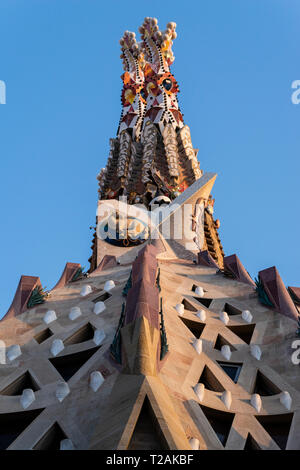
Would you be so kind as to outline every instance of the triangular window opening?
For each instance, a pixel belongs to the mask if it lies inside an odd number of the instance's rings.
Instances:
[[[35,340],[40,344],[45,341],[53,335],[52,331],[48,328],[42,331],[35,336],[34,337]]]
[[[4,450],[8,448],[16,439],[40,414],[44,409],[39,409],[33,410],[19,412],[0,414],[0,450]]]
[[[227,303],[225,303],[223,311],[225,312],[230,316],[237,315],[241,315],[242,313],[242,311],[235,307]]]
[[[187,299],[183,299],[182,302],[183,306],[184,304],[184,309],[188,311],[195,312],[196,312],[199,310],[193,306]]]
[[[167,442],[162,432],[158,421],[153,410],[150,402],[147,396],[146,396],[144,401],[134,430],[129,444],[127,450],[158,450],[169,449]]]
[[[224,447],[225,447],[230,431],[234,417],[234,414],[229,412],[224,412],[203,406],[204,405],[199,405],[217,436]]]
[[[248,451],[252,451],[261,450],[261,449],[255,440],[249,432],[245,443],[244,450]]]
[[[242,366],[243,365],[239,363],[221,362],[217,361],[220,366],[224,371],[231,379],[234,383],[237,383],[241,370]]]
[[[87,362],[98,350],[102,346],[98,346],[93,348],[64,356],[60,356],[53,358],[48,359],[65,381],[67,381]]]
[[[209,298],[199,297],[194,297],[194,299],[201,303],[203,305],[207,308],[209,308],[213,300],[214,299]]]
[[[111,296],[112,294],[107,293],[109,292],[105,292],[96,298],[92,300],[95,304],[96,303],[100,301],[104,302],[104,301],[108,300]]]
[[[290,429],[293,417],[293,413],[288,413],[290,414],[278,415],[256,416],[256,418],[266,431],[277,444],[281,450],[285,450],[288,439]]]
[[[87,323],[87,324],[83,326],[63,342],[65,345],[76,344],[80,343],[93,339],[95,330],[94,326],[93,326],[89,323]]]
[[[31,389],[35,392],[39,390],[40,389],[36,382],[32,376],[29,371],[27,371],[24,373],[4,389],[0,392],[1,395],[12,396],[17,396],[22,395],[23,390],[26,389]]]
[[[227,328],[229,329],[247,344],[250,344],[254,330],[256,325],[254,324],[250,324],[248,325],[234,325],[228,326],[227,324]]]
[[[275,395],[281,393],[281,391],[274,383],[258,370],[257,372],[255,384],[254,388],[253,393],[256,393],[262,396],[270,396]]]
[[[231,351],[235,351],[236,349],[230,342],[225,339],[222,335],[218,334],[214,347],[214,349],[221,351],[222,346],[227,345],[230,347]]]
[[[205,364],[205,366],[199,379],[198,383],[203,383],[206,389],[217,392],[223,392],[226,390],[225,389],[216,377],[209,368]]]
[[[33,450],[60,450],[60,442],[65,439],[67,439],[66,435],[57,422],[55,422],[51,427],[42,437],[38,443],[34,446]]]
[[[197,339],[200,338],[203,331],[205,327],[205,324],[203,323],[187,319],[183,317],[179,317],[183,323],[188,327],[191,332]]]

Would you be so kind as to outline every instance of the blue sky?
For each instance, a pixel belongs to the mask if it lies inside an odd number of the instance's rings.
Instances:
[[[0,288],[0,317],[8,310],[21,274],[40,276],[43,286],[53,287],[67,261],[79,262],[87,268],[92,234],[89,228],[95,221],[97,194],[96,174],[107,161],[109,137],[115,137],[121,109],[120,101],[122,68],[118,41],[126,29],[137,32],[145,16],[157,16],[161,29],[170,21],[176,21],[178,36],[174,43],[175,61],[172,70],[180,86],[179,100],[186,124],[190,125],[194,147],[199,148],[199,160],[204,171],[217,171],[218,177],[214,189],[216,215],[221,221],[220,233],[226,255],[236,253],[253,277],[261,269],[276,265],[286,285],[300,285],[300,257],[298,245],[300,227],[299,208],[299,192],[300,106],[291,103],[291,83],[300,78],[299,43],[300,4],[298,0],[262,0],[152,1],[48,0],[0,0],[0,36],[1,52],[0,77],[7,85],[7,105],[0,105],[0,187],[1,209],[0,256],[2,266]]]

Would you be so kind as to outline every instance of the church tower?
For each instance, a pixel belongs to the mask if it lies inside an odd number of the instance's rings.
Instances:
[[[114,450],[259,450],[300,449],[300,325],[299,321],[300,289],[295,287],[286,288],[275,266],[260,271],[254,281],[236,254],[225,256],[218,232],[220,222],[214,218],[214,202],[212,191],[217,175],[202,170],[178,101],[179,86],[171,71],[176,24],[168,23],[165,31],[160,31],[156,19],[146,17],[140,29],[140,42],[132,32],[126,31],[120,42],[123,65],[121,102],[122,110],[116,136],[110,140],[110,151],[106,166],[98,173],[99,193],[96,224],[88,273],[77,263],[67,263],[57,284],[49,292],[43,289],[39,277],[22,276],[10,309],[0,322],[0,448],[43,450],[69,449]]]

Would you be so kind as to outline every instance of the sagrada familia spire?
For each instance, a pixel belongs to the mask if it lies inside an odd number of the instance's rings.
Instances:
[[[217,174],[202,171],[178,102],[178,84],[170,69],[174,59],[172,47],[176,35],[174,23],[168,23],[165,32],[160,31],[156,19],[146,17],[140,29],[141,41],[137,41],[134,33],[126,31],[120,41],[123,66],[122,111],[116,137],[110,140],[110,152],[106,166],[98,174],[99,192],[96,223],[88,272],[78,263],[67,263],[57,284],[49,291],[44,290],[39,277],[22,275],[11,306],[0,322],[0,449],[65,450],[87,449],[126,450],[241,450],[300,449],[300,321],[300,287],[286,288],[275,266],[260,271],[254,282],[236,254],[225,256],[218,232],[220,221],[215,219],[212,192]]]

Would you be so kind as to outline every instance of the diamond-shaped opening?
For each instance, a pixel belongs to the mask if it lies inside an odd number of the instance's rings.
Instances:
[[[158,421],[153,410],[150,402],[147,396],[146,396],[139,416],[129,444],[127,450],[158,450],[169,449],[167,442],[162,432]]]
[[[242,311],[235,307],[230,304],[226,303],[225,303],[223,311],[225,311],[229,316],[236,315],[241,315],[242,313]]]
[[[96,303],[100,301],[104,302],[104,301],[108,300],[111,296],[112,294],[107,293],[109,292],[105,292],[103,293],[99,296],[97,298],[93,299],[93,302]]]
[[[261,449],[255,440],[249,432],[245,443],[244,450],[250,451],[261,450]]]
[[[207,308],[209,308],[213,300],[214,299],[199,297],[194,297],[194,299],[195,299],[202,304]]]
[[[23,390],[26,389],[31,389],[35,392],[39,390],[41,390],[32,376],[29,371],[26,371],[26,372],[13,381],[13,382],[0,392],[1,395],[11,396],[15,396],[22,395]]]
[[[87,362],[97,351],[101,346],[99,346],[86,350],[71,354],[60,356],[53,358],[48,359],[66,382]]]
[[[281,450],[285,450],[287,442],[292,421],[293,417],[293,413],[288,413],[290,414],[279,415],[255,416],[256,418],[266,431],[277,444]]]
[[[94,335],[95,329],[90,323],[88,323],[80,328],[68,338],[64,340],[64,344],[67,345],[80,343],[93,339]]]
[[[228,341],[220,334],[218,334],[214,347],[214,349],[221,350],[222,346],[227,345],[230,347],[231,351],[235,351],[237,349]]]
[[[262,396],[270,396],[275,395],[281,393],[281,390],[269,379],[262,373],[258,370],[257,373],[253,393],[256,393]]]
[[[234,414],[229,412],[225,412],[206,407],[202,405],[199,405],[217,436],[224,447],[227,441],[234,417]]]
[[[193,312],[197,312],[198,311],[197,308],[194,307],[187,299],[184,299],[183,298],[182,303],[184,306],[185,310]]]
[[[48,328],[42,331],[35,336],[34,337],[35,340],[40,344],[45,341],[53,335],[52,331]]]
[[[200,338],[201,335],[205,327],[205,324],[203,323],[197,322],[183,317],[179,317],[181,320],[189,329],[196,338]]]
[[[55,422],[51,427],[42,437],[38,443],[34,446],[33,450],[60,450],[60,441],[68,438],[57,422]]]
[[[203,383],[206,389],[217,392],[224,392],[225,390],[221,383],[219,381],[210,369],[205,364],[205,366],[199,379],[198,383]]]
[[[227,328],[229,329],[235,334],[242,339],[245,343],[250,344],[254,330],[256,325],[254,324],[250,324],[248,325],[234,325],[228,326],[227,324]]]
[[[224,371],[231,379],[233,382],[237,383],[239,376],[241,371],[242,365],[241,363],[223,362],[221,362],[217,361],[220,366]]]
[[[4,450],[8,448],[15,440],[40,414],[44,409],[39,409],[33,410],[19,412],[0,414],[0,450]]]

